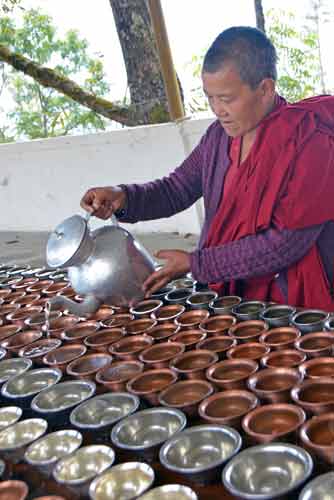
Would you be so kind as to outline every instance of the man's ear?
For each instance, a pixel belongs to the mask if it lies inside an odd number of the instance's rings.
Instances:
[[[271,98],[275,95],[276,89],[276,85],[274,80],[270,78],[264,78],[259,85],[259,89],[262,96],[264,97]]]

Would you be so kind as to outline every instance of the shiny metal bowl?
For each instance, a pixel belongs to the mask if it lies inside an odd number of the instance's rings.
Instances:
[[[62,376],[61,370],[54,368],[42,368],[40,369],[30,370],[15,377],[7,381],[3,386],[1,390],[2,396],[13,399],[18,398],[27,398],[36,394],[49,387],[50,387],[59,382]]]
[[[24,457],[25,461],[31,465],[40,469],[46,472],[50,472],[53,467],[58,460],[76,451],[82,445],[83,438],[80,432],[73,430],[62,430],[47,435],[39,439],[30,445],[26,451]]]
[[[46,420],[38,418],[31,419],[27,419],[17,423],[1,431],[0,432],[0,454],[6,458],[10,459],[14,463],[20,461],[23,456],[26,447],[34,441],[38,439],[46,432],[48,425]]]
[[[168,484],[155,488],[142,496],[140,500],[197,500],[198,498],[196,493],[190,488],[186,486],[178,484]]]
[[[8,427],[16,423],[21,418],[22,414],[22,409],[16,406],[6,406],[8,407],[4,407],[0,408],[0,430],[6,429]]]
[[[264,500],[282,497],[299,487],[311,474],[313,467],[313,463],[310,454],[300,447],[291,444],[279,443],[271,443],[252,447],[240,453],[230,461],[224,469],[222,475],[223,482],[226,489],[234,496],[250,500]]]
[[[91,381],[77,380],[60,383],[43,391],[35,396],[31,404],[31,408],[35,411],[42,414],[48,414],[67,410],[81,403],[90,397],[95,393],[96,387],[95,383]]]
[[[91,500],[116,500],[123,499],[129,500],[134,499],[141,495],[150,488],[154,480],[154,471],[148,464],[136,462],[127,462],[113,467],[107,472],[100,477],[95,479],[92,483],[89,489],[89,493]]]
[[[118,393],[109,393],[97,396],[81,404],[72,411],[70,417],[70,421],[72,425],[81,429],[98,429],[102,427],[110,426],[120,420],[136,411],[139,407],[140,401],[138,397],[124,392]]]
[[[91,445],[81,448],[69,456],[63,458],[58,462],[53,471],[53,478],[59,483],[69,486],[79,486],[91,480],[98,475],[102,473],[112,465],[115,459],[115,454],[112,448],[104,445]]]
[[[230,427],[222,425],[218,426],[214,425],[201,425],[189,428],[173,437],[164,444],[161,449],[159,455],[160,461],[164,467],[178,473],[203,481],[211,469],[211,473],[237,453],[240,449],[242,442],[240,435],[237,431]]]
[[[4,360],[0,362],[0,384],[4,383],[11,378],[29,370],[32,365],[32,361],[28,359],[22,358],[12,358],[10,359]]]
[[[325,474],[322,474],[311,481],[304,487],[299,496],[297,500],[329,500],[333,498],[334,484],[334,472],[329,472]]]

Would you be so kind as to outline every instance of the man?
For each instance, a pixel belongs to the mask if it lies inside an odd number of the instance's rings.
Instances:
[[[113,212],[125,223],[170,216],[189,207],[203,195],[205,208],[205,221],[197,250],[191,253],[178,250],[160,251],[156,257],[167,260],[165,265],[149,277],[144,286],[147,295],[159,289],[169,281],[190,271],[198,281],[209,284],[221,294],[241,294],[247,298],[269,300],[301,306],[334,310],[333,292],[334,216],[334,176],[333,172],[334,150],[334,98],[327,96],[308,99],[292,105],[288,104],[275,91],[277,57],[274,47],[262,31],[249,27],[234,27],[221,32],[205,56],[202,73],[203,87],[211,108],[217,118],[188,158],[168,177],[140,185],[135,184],[91,189],[83,196],[81,206],[103,220],[109,218]]]

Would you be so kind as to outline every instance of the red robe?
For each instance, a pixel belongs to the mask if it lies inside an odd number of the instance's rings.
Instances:
[[[256,139],[248,156],[241,166],[240,174],[233,179],[229,192],[234,194],[223,199],[210,227],[206,247],[219,246],[265,230],[272,226],[277,228],[300,229],[334,220],[334,96],[320,96],[304,100],[294,104],[283,104],[282,100],[279,106],[262,121],[258,128]],[[317,307],[328,310],[334,310],[334,303],[316,244],[303,258],[288,269],[288,303],[306,307]],[[273,275],[248,279],[246,283],[246,295],[251,298],[270,300],[270,291]]]

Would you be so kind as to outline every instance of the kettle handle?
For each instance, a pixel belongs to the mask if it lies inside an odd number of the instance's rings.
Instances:
[[[111,216],[110,220],[113,225],[118,226],[119,224],[118,220],[114,213]],[[88,224],[90,219],[92,215],[94,215],[95,214],[87,211],[84,216],[87,226]]]

